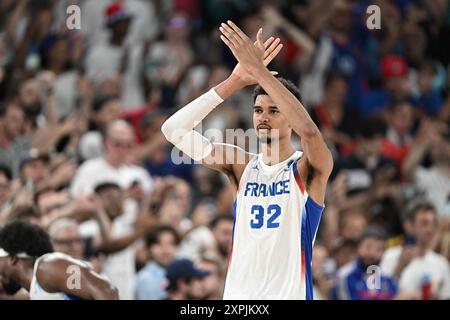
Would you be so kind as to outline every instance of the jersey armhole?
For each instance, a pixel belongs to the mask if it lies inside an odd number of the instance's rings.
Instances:
[[[258,155],[256,154],[248,153],[252,156],[249,157],[249,160],[245,163],[244,170],[243,170],[241,175],[239,178],[237,177],[235,172],[232,167],[232,172],[230,172],[232,175],[236,183],[236,195],[238,194],[241,188],[242,179],[249,165],[252,161],[257,161],[257,159]],[[236,198],[235,201],[237,198],[236,196]]]
[[[305,192],[304,184],[303,184],[298,170],[298,166],[297,165],[299,160],[298,160],[294,162],[293,166],[294,176],[297,184],[302,194],[306,193]]]

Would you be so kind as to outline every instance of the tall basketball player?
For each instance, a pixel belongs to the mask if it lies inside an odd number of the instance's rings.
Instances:
[[[282,49],[279,39],[269,38],[264,44],[262,40],[262,29],[258,31],[256,42],[252,42],[233,22],[229,21],[220,27],[222,41],[229,47],[239,63],[228,78],[178,111],[162,125],[162,130],[168,140],[192,158],[215,170],[225,173],[236,190],[234,207],[235,221],[233,235],[233,244],[224,293],[224,299],[312,299],[312,279],[311,268],[313,243],[323,209],[326,186],[333,164],[332,157],[319,131],[302,104],[298,89],[290,82],[277,77],[265,67]],[[210,142],[193,128],[201,121],[218,105],[225,99],[241,88],[257,83],[254,93],[253,119],[255,132],[263,146],[261,154],[251,154],[234,145]],[[291,140],[292,130],[300,136],[303,152],[294,150]]]
[[[16,221],[4,226],[0,231],[0,285],[5,293],[12,295],[22,288],[27,289],[31,300],[70,300],[87,299],[91,300],[104,299],[118,299],[117,290],[105,279],[90,268],[86,263],[61,253],[54,252],[48,234],[37,226],[28,223]]]

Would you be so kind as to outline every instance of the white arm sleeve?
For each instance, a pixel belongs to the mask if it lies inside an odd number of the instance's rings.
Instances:
[[[216,106],[220,104],[223,100],[213,88],[182,108],[174,114],[162,125],[161,130],[168,141],[175,145],[179,149],[197,162],[210,154],[212,150],[212,145],[210,141],[198,132],[194,130],[194,127],[200,123]]]

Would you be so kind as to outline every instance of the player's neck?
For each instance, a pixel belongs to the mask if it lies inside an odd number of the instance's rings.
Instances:
[[[283,161],[287,159],[292,156],[295,150],[290,141],[286,139],[280,139],[277,144],[273,142],[271,143],[262,145],[262,158],[263,162],[267,165],[274,165]]]

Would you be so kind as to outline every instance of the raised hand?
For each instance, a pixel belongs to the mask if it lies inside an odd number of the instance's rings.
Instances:
[[[252,42],[249,37],[244,34],[233,22],[228,21],[228,24],[222,23],[220,28],[219,28],[222,33],[221,38],[224,43],[228,46],[239,63],[234,69],[232,74],[238,77],[242,81],[244,85],[249,85],[257,83],[252,73],[258,70],[258,68],[265,68],[277,55],[281,50],[283,46],[280,42],[280,39],[271,37],[263,43],[262,38],[262,27],[258,32],[256,38],[256,42]]]

